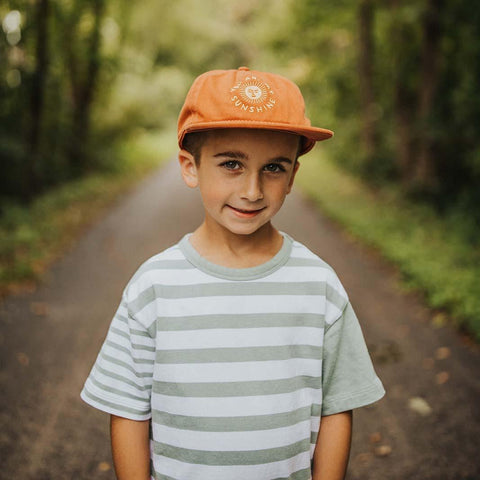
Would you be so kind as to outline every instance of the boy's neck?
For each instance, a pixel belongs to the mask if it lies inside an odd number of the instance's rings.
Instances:
[[[268,261],[279,252],[283,244],[283,237],[270,223],[266,224],[254,233],[247,235],[239,235],[223,229],[211,229],[206,221],[194,233],[189,239],[192,245],[202,257],[215,264],[230,268],[248,268],[260,265]]]

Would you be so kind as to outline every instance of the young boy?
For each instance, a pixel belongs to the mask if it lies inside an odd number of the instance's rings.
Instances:
[[[235,70],[207,72],[196,79],[188,93],[178,122],[179,158],[182,176],[188,187],[199,188],[206,216],[200,227],[172,247],[146,261],[128,283],[100,354],[81,394],[86,403],[111,414],[111,440],[116,473],[119,480],[165,479],[170,480],[337,480],[345,477],[351,438],[352,409],[372,403],[384,395],[384,388],[374,372],[358,322],[345,292],[333,270],[307,248],[273,227],[271,222],[292,187],[299,164],[297,158],[312,149],[316,142],[333,136],[330,130],[312,127],[304,114],[304,100],[297,86],[283,77],[242,68]]]

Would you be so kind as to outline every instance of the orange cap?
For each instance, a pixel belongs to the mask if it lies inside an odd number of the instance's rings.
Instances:
[[[196,78],[187,95],[178,120],[178,142],[181,149],[186,133],[213,129],[236,128],[244,128],[278,130],[301,135],[305,140],[301,154],[306,153],[314,147],[315,143],[333,137],[333,132],[322,128],[312,127],[310,121],[305,115],[305,106],[303,97],[297,85],[286,78],[275,74],[250,70],[246,67],[241,67],[237,70],[216,70],[207,72]]]

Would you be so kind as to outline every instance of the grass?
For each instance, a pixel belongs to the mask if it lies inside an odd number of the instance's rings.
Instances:
[[[50,264],[70,247],[81,232],[101,215],[111,203],[148,173],[170,158],[176,147],[169,139],[176,137],[169,132],[155,135],[140,133],[122,144],[117,151],[118,158],[114,172],[91,175],[76,181],[70,182],[52,190],[36,199],[28,208],[16,205],[9,205],[0,219],[0,295],[4,295],[36,284]]]
[[[429,306],[439,311],[437,319],[447,318],[458,327],[465,328],[480,341],[480,251],[477,239],[475,245],[461,218],[442,219],[430,208],[412,203],[404,199],[398,191],[386,188],[374,192],[359,180],[351,176],[316,153],[312,153],[303,163],[296,181],[305,193],[329,216],[344,226],[350,234],[379,250],[383,256],[394,263],[400,269],[405,287],[423,292]]]

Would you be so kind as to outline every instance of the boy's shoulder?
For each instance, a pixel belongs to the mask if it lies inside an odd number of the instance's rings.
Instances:
[[[296,240],[292,239],[292,248],[291,257],[289,263],[291,265],[297,265],[299,266],[316,268],[323,273],[323,276],[327,279],[334,282],[340,282],[334,268],[319,256],[302,243]]]
[[[305,265],[306,266],[318,267],[323,268],[331,272],[334,272],[333,268],[319,256],[302,243],[288,236],[292,242],[292,249],[291,258],[296,260],[297,262]]]
[[[155,284],[160,283],[170,275],[173,270],[185,270],[192,267],[183,255],[178,242],[162,251],[153,255],[143,262],[137,269],[126,285],[125,292],[135,295],[135,292],[139,292]]]

